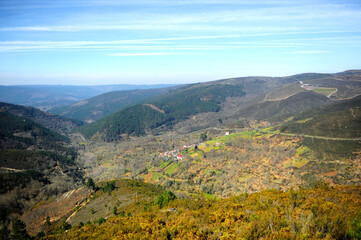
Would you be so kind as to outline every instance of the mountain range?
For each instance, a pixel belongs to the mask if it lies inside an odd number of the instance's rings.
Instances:
[[[139,236],[147,230],[150,237],[171,236],[177,238],[188,236],[203,238],[217,237],[222,223],[232,221],[240,227],[266,224],[257,234],[250,229],[238,232],[227,224],[236,237],[255,238],[266,236],[297,238],[304,234],[318,234],[322,237],[349,238],[356,231],[352,224],[357,218],[357,205],[361,180],[361,70],[351,70],[332,74],[307,73],[284,77],[240,77],[193,84],[173,86],[163,85],[140,89],[114,91],[115,86],[74,88],[74,94],[89,90],[87,94],[80,94],[67,105],[57,107],[56,99],[44,95],[44,101],[55,101],[48,113],[34,107],[17,105],[14,99],[34,106],[43,101],[34,102],[34,88],[20,96],[18,91],[12,91],[13,96],[0,103],[0,154],[1,233],[5,233],[15,218],[25,224],[30,235],[38,233],[47,239],[86,238],[90,233],[100,238],[113,228],[115,236]],[[325,210],[321,217],[314,208],[343,209],[342,198],[351,206],[346,215],[335,215],[337,211]],[[194,232],[176,226],[177,219],[197,219],[192,226],[199,229]],[[70,94],[70,88],[58,86],[56,91]],[[111,227],[117,222],[127,223],[130,227]],[[343,224],[344,228],[330,223],[331,218]],[[296,209],[301,214],[290,216],[290,209]],[[196,223],[206,218],[208,226]],[[277,221],[267,213],[278,214]],[[228,209],[233,209],[237,216],[230,215]],[[317,194],[323,200],[318,202],[314,199]],[[223,216],[222,211],[229,215]]]

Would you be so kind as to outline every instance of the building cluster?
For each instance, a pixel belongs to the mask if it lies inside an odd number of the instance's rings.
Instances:
[[[183,155],[180,153],[183,151],[190,148],[194,148],[196,145],[197,144],[193,144],[191,145],[185,145],[179,148],[166,152],[161,153],[160,152],[159,157],[166,158],[169,160],[171,160],[178,161],[183,159]],[[231,134],[229,131],[226,131],[225,134],[227,136]],[[201,143],[197,145],[204,145],[207,143]],[[218,141],[216,144],[217,145],[219,145]],[[215,146],[214,144],[213,148]]]
[[[191,144],[193,145],[185,145],[181,147],[168,152],[160,153],[159,157],[161,157],[171,159],[175,161],[178,161],[183,159],[183,155],[180,153],[183,151],[190,148],[195,147],[195,144]]]

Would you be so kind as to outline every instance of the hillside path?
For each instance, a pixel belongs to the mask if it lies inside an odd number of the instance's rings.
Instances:
[[[328,140],[341,141],[359,141],[361,140],[361,136],[360,138],[343,138],[331,137],[317,136],[301,134],[285,133],[276,132],[268,131],[263,131],[263,132],[275,134],[279,134],[289,136],[294,136],[303,137],[312,138]]]

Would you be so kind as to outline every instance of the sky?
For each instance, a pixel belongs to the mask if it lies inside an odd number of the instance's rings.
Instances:
[[[165,84],[201,82],[234,77],[251,76],[284,76],[307,72],[333,73],[351,69],[361,69],[361,0],[355,0],[118,0],[59,0],[55,1],[23,0],[0,0],[0,85],[49,84],[76,85],[129,84]]]

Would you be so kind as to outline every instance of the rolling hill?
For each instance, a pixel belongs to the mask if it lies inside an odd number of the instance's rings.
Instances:
[[[74,225],[60,224],[43,239],[108,239],[112,238],[127,239],[298,239],[302,238],[311,239],[357,239],[360,232],[359,208],[361,191],[359,186],[330,187],[326,184],[294,190],[292,189],[286,192],[274,190],[265,190],[258,193],[236,195],[232,197],[218,199],[195,195],[187,199],[170,199],[162,206],[157,204],[161,196],[155,201],[138,201],[138,207],[129,209],[131,214],[118,214],[113,216],[100,218],[96,221]],[[85,206],[89,206],[98,200],[98,196]]]
[[[33,234],[40,230],[46,231],[49,239],[68,238],[107,237],[108,233],[118,237],[151,238],[184,237],[215,238],[307,238],[352,238],[359,205],[359,187],[341,185],[360,185],[361,148],[360,141],[361,134],[360,71],[355,70],[334,74],[320,74],[310,73],[284,77],[254,77],[234,78],[181,86],[149,96],[142,90],[103,94],[68,108],[70,114],[87,114],[105,109],[102,113],[114,111],[116,104],[125,104],[122,109],[92,123],[74,129],[82,134],[71,132],[71,140],[39,124],[41,119],[46,118],[34,109],[17,107],[4,104],[0,113],[1,147],[1,194],[0,202],[4,207],[0,209],[3,223],[23,213],[21,217]],[[83,173],[97,182],[90,190],[83,187]],[[144,93],[139,99],[137,93]],[[166,190],[174,192],[177,198]],[[61,132],[70,133],[70,129]]]
[[[23,106],[6,103],[0,103],[0,112],[6,112],[19,117],[23,117],[33,121],[49,129],[57,132],[61,134],[67,134],[79,126],[83,125],[83,121],[75,120],[60,116],[51,114],[32,107]]]
[[[145,100],[143,104],[138,104],[117,112],[106,118],[92,124],[86,125],[79,129],[82,134],[87,137],[91,137],[98,132],[104,132],[103,138],[107,141],[112,141],[122,139],[128,135],[135,136],[143,135],[147,132],[163,125],[170,126],[180,121],[202,112],[215,112],[220,110],[220,104],[230,97],[240,97],[245,95],[242,85],[232,85],[228,84],[214,85],[208,85],[198,84],[179,88],[171,92]]]
[[[312,91],[302,91],[282,100],[274,101],[266,101],[248,106],[239,111],[238,115],[243,117],[247,119],[251,119],[264,120],[272,118],[273,119],[279,119],[282,117],[288,117],[296,113],[310,109],[320,106],[330,104],[331,100],[325,96],[321,94],[316,93]]]
[[[332,88],[332,90],[350,96],[350,86],[358,86],[361,82],[352,80],[358,77],[358,70],[346,73],[332,74],[324,74],[310,73],[278,78],[260,77],[254,77],[234,78],[196,84],[187,85],[153,97],[143,100],[142,104],[128,107],[94,123],[81,128],[80,132],[88,138],[97,133],[101,133],[103,140],[110,141],[125,139],[129,136],[137,136],[146,134],[151,132],[155,133],[163,132],[171,128],[176,124],[194,118],[203,113],[211,114],[203,118],[203,122],[212,121],[211,119],[224,119],[251,118],[260,119],[265,117],[269,118],[287,114],[292,114],[318,106],[330,103],[329,98],[323,94],[325,88]],[[336,77],[345,79],[343,84],[334,85],[330,84]],[[317,87],[310,91],[302,87],[311,83]],[[193,129],[201,128],[194,125]],[[347,90],[342,90],[346,85]],[[357,87],[354,91],[360,91]],[[194,122],[189,124],[199,124]]]
[[[200,191],[225,197],[246,191],[257,191],[267,188],[288,189],[292,186],[322,179],[333,184],[360,184],[358,168],[360,164],[360,128],[359,97],[345,100],[336,100],[314,90],[304,90],[290,95],[281,100],[265,101],[264,97],[271,91],[279,89],[285,90],[289,84],[303,85],[304,83],[290,81],[284,84],[282,78],[241,78],[223,80],[185,86],[174,91],[148,99],[142,104],[127,108],[91,125],[83,126],[89,128],[86,154],[81,158],[90,167],[89,155],[97,159],[90,173],[102,180],[120,177],[133,177],[149,182],[169,186],[172,190],[194,192]],[[210,121],[213,125],[187,132],[179,132],[178,124],[199,124]],[[344,73],[352,83],[358,76],[358,72]],[[182,155],[181,161],[177,157],[177,153]],[[229,132],[230,136],[225,136],[225,132]],[[323,82],[326,75],[321,75]],[[249,95],[256,96],[249,99]],[[122,139],[127,141],[115,141]],[[319,81],[312,79],[308,81]]]
[[[5,86],[0,86],[0,101],[15,104],[30,106],[38,108],[42,110],[48,110],[52,108],[72,104],[91,97],[104,93],[114,91],[121,91],[139,89],[162,88],[174,85],[137,85],[121,84],[119,85],[109,85],[87,86],[56,85],[27,85]]]
[[[281,131],[295,133],[304,134],[334,138],[361,138],[361,95],[353,98],[337,102],[333,104],[312,109],[295,115],[293,121],[289,122],[282,126]]]
[[[1,225],[6,224],[11,219],[18,216],[32,205],[35,200],[40,201],[64,192],[78,185],[82,178],[82,173],[78,168],[75,162],[77,155],[76,150],[70,146],[70,139],[39,124],[29,119],[13,115],[8,112],[0,112],[0,199]],[[10,106],[12,110],[25,110],[20,106]]]
[[[154,89],[141,89],[125,91],[117,91],[105,93],[76,103],[71,105],[50,109],[52,113],[75,119],[79,119],[88,123],[93,122],[113,113],[119,110],[128,106],[136,103],[145,99],[170,90],[171,89],[165,88],[156,88]]]

